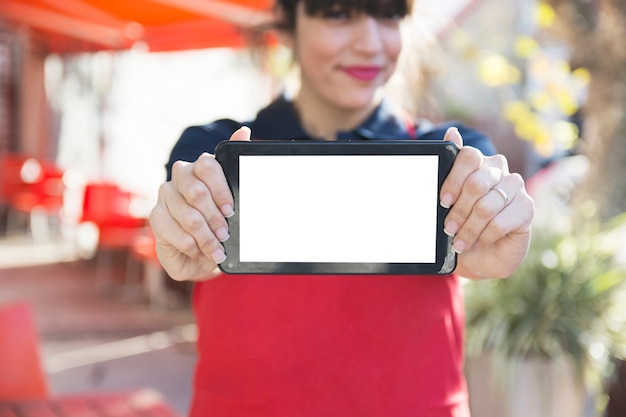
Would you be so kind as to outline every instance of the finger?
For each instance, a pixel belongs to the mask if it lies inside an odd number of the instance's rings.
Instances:
[[[250,141],[251,133],[251,132],[250,128],[246,126],[243,126],[234,132],[230,138],[231,141]]]
[[[452,142],[460,148],[464,147],[463,146],[463,140],[461,135],[457,127],[451,127],[446,130],[446,132],[444,136],[444,141],[448,141]]]
[[[190,204],[200,208],[202,212],[207,214],[207,222],[213,216],[212,207],[218,207],[222,215],[227,218],[232,216],[234,212],[234,203],[233,196],[225,177],[222,167],[212,155],[205,153],[200,156],[196,162],[192,164],[192,175],[188,176],[189,182],[184,184],[184,187],[178,187],[181,192]],[[193,181],[194,178],[199,179],[199,183]],[[202,208],[208,209],[203,211]]]
[[[201,252],[211,257],[218,263],[222,262],[225,257],[221,242],[229,238],[228,225],[223,213],[232,214],[232,196],[225,179],[220,165],[210,154],[204,154],[194,164],[174,164],[172,179],[174,183],[173,189],[165,200],[168,210],[185,231],[194,238]]]
[[[493,187],[491,191],[496,192],[498,193],[503,200],[503,203],[505,207],[509,204],[510,200],[510,198],[508,194],[500,187],[496,185],[496,186]]]
[[[509,200],[507,205],[491,220],[489,224],[481,234],[478,240],[481,244],[493,244],[507,235],[512,233],[525,232],[529,230],[531,225],[534,211],[534,205],[532,200],[524,188],[518,188],[513,195],[509,194]],[[510,185],[500,187],[506,192],[510,193]],[[521,181],[521,177],[513,179],[516,182]]]
[[[480,168],[475,170],[468,174],[463,183],[460,193],[455,199],[455,203],[446,217],[445,223],[447,231],[452,235],[456,234],[476,208],[482,209],[483,205],[479,203],[483,197],[487,196],[496,185],[500,182],[503,175],[508,174],[508,169],[503,161],[498,157],[491,157],[484,162]],[[459,175],[466,175],[466,173],[471,171],[471,165],[470,165]]]
[[[190,258],[195,258],[203,255],[200,249],[197,245],[195,239],[185,231],[182,227],[169,213],[167,207],[163,202],[159,202],[152,210],[150,216],[150,222],[155,238],[157,245],[173,247],[176,251]]]
[[[466,180],[472,173],[479,170],[483,164],[485,158],[479,150],[471,147],[463,147],[457,156],[450,172],[442,185],[440,195],[440,204],[444,207],[448,208],[455,204],[460,195]]]
[[[175,218],[183,232],[176,243],[177,249],[189,256],[193,258],[203,256],[210,257],[217,265],[226,259],[225,251],[220,241],[221,239],[216,236],[220,233],[214,232],[206,221],[202,213],[191,207],[185,204],[181,208],[177,208],[175,202],[169,201],[168,210],[176,211],[179,215]],[[227,232],[227,228],[222,229]]]
[[[195,206],[189,204],[185,197],[173,187],[163,188],[161,204],[166,215],[160,215],[162,227],[167,227],[167,236],[170,236],[171,245],[184,254],[192,258],[203,256],[209,257],[217,263],[223,262],[225,255],[221,242],[228,238],[227,223],[214,205],[208,204],[203,208],[204,213]],[[213,213],[212,217],[206,213]]]
[[[532,228],[532,218],[534,207],[531,200],[526,193],[518,193],[513,201],[492,220],[484,231],[477,243],[459,255],[461,267],[473,272],[465,276],[482,277],[489,277],[493,278],[510,276],[520,263],[527,252]],[[494,262],[485,262],[484,259],[490,259]]]
[[[150,224],[155,236],[156,242],[155,247],[159,261],[163,267],[173,279],[181,281],[209,277],[216,271],[217,265],[212,258],[204,256],[197,246],[194,239],[182,229],[178,223],[170,216],[163,204],[159,203],[153,209],[150,216]]]
[[[523,182],[517,174],[506,176],[497,186],[501,192],[494,189],[489,190],[486,194],[477,200],[472,208],[471,212],[456,234],[453,241],[453,248],[457,253],[461,253],[469,249],[474,245],[476,241],[483,239],[484,233],[489,233],[497,235],[501,232],[505,234],[513,230],[506,227],[507,223],[498,223],[493,220],[497,218],[501,219],[500,215],[513,201],[521,189],[523,189]],[[502,230],[497,227],[503,226]],[[506,196],[505,200],[502,194]],[[511,222],[516,221],[513,218]]]

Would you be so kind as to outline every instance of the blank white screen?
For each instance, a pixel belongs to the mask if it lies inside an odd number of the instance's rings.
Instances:
[[[436,259],[436,229],[438,181],[438,156],[434,155],[282,155],[278,156],[239,156],[240,262],[298,262],[397,263],[434,263]]]

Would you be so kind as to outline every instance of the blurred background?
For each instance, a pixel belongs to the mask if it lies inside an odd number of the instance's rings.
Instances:
[[[292,88],[291,57],[266,30],[272,0],[65,0],[0,0],[0,308],[25,302],[32,313],[43,388],[36,395],[51,396],[60,394],[150,387],[160,393],[182,416],[187,412],[195,354],[195,329],[189,303],[190,286],[170,280],[157,263],[147,217],[165,175],[164,165],[172,147],[185,127],[224,118],[246,121],[274,97]],[[624,294],[626,183],[626,8],[621,0],[420,0],[405,28],[407,47],[397,76],[390,82],[389,91],[415,117],[434,121],[457,120],[486,132],[509,161],[511,170],[523,175],[536,202],[537,214],[531,251],[524,264],[511,280],[465,282],[467,306],[467,371],[473,417],[542,416],[626,416],[626,298]],[[10,339],[11,326],[0,320],[0,345]],[[8,372],[0,356],[0,374]]]

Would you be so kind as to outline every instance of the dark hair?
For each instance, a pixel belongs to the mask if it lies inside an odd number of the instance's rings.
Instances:
[[[323,14],[326,12],[334,11],[338,8],[343,11],[357,12],[364,12],[372,16],[381,17],[397,16],[404,17],[410,13],[413,5],[413,0],[276,0],[276,4],[282,10],[283,21],[278,23],[278,28],[283,30],[292,31],[295,29],[296,21],[296,10],[299,3],[303,2],[307,15],[313,15]]]

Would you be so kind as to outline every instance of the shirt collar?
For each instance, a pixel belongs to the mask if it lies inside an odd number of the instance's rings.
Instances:
[[[253,137],[259,140],[313,140],[317,139],[309,135],[302,126],[292,101],[287,100],[283,95],[275,100],[268,106],[259,112],[256,119],[251,125]],[[374,140],[403,140],[411,138],[406,122],[392,112],[391,104],[384,98],[381,103],[365,121],[362,125],[351,131],[339,132],[337,140],[359,140],[363,139]]]

